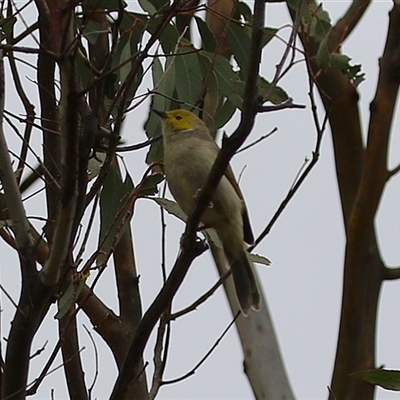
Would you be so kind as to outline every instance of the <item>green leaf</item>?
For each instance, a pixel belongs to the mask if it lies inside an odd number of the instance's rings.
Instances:
[[[357,87],[361,82],[365,80],[365,73],[360,73],[361,69],[361,65],[355,65],[353,66],[349,66],[348,71],[347,69],[347,74],[350,81],[353,85],[355,87]]]
[[[245,84],[240,78],[238,73],[233,70],[232,66],[227,59],[221,56],[206,52],[200,52],[201,57],[203,72],[205,75],[210,69],[214,69],[218,89],[222,95],[226,96],[237,108],[241,108],[243,100],[243,96]]]
[[[82,31],[83,35],[88,41],[92,45],[96,43],[100,34],[108,33],[99,23],[90,19],[89,20],[85,19],[84,21],[80,19]]]
[[[112,251],[112,246],[116,246],[124,230],[124,225],[129,224],[132,214],[127,215],[131,205],[127,200],[127,196],[131,193],[134,187],[132,180],[128,173],[124,182],[116,166],[111,166],[105,179],[100,197],[100,229],[99,246],[104,241],[103,245],[98,249],[106,253]],[[104,254],[99,254],[97,261],[97,265],[101,264],[104,260]]]
[[[187,221],[187,216],[176,202],[165,198],[152,198],[155,202],[170,214],[185,222]],[[201,231],[205,234],[206,238],[210,237],[218,246],[222,248],[222,246],[214,229],[205,229]],[[200,228],[205,226],[204,225],[200,225]]]
[[[276,35],[276,33],[280,30],[273,28],[265,27],[264,30],[262,44],[263,47],[267,45]]]
[[[214,124],[213,129],[217,130],[223,127],[232,117],[237,107],[230,101],[226,100],[221,108],[215,115]]]
[[[186,222],[187,218],[186,214],[185,214],[177,203],[168,199],[164,198],[153,198],[154,201],[163,208],[170,214],[175,216],[181,220],[185,222]]]
[[[262,102],[270,101],[274,105],[281,104],[289,99],[289,97],[285,91],[280,87],[276,86],[271,89],[271,85],[264,77],[259,77],[258,84],[258,95],[262,98]]]
[[[176,89],[179,100],[184,102],[187,104],[195,104],[200,96],[203,83],[203,77],[197,53],[184,54],[191,50],[190,46],[180,48],[176,57],[175,58],[175,75]]]
[[[251,25],[253,21],[253,14],[251,9],[248,5],[247,3],[239,1],[236,6],[237,13],[238,11],[241,17],[242,15],[244,19],[244,20],[250,24]],[[240,19],[238,18],[234,17],[238,20]]]
[[[351,58],[346,55],[338,53],[331,53],[329,57],[330,67],[335,68],[342,70],[343,72],[347,71],[349,67],[349,63],[351,59]]]
[[[346,73],[349,80],[356,88],[362,81],[366,80],[365,79],[365,73],[361,72],[361,65],[351,65],[350,62],[351,58],[346,55],[337,53],[330,54],[330,63],[332,68],[339,68],[342,72]]]
[[[220,249],[223,249],[223,245],[216,232],[214,229],[208,228],[210,229],[204,229],[201,231],[204,235],[208,242],[211,242]]]
[[[175,26],[169,23],[162,31],[159,37],[160,43],[165,54],[171,53],[174,49],[179,38],[179,34]],[[152,35],[158,27],[162,21],[163,18],[157,17],[150,20],[146,28]]]
[[[8,35],[12,33],[14,25],[16,24],[17,20],[18,19],[14,16],[10,16],[1,20],[0,25],[0,27],[2,35],[2,39],[6,37],[6,35]]]
[[[125,81],[131,70],[131,62],[127,62],[127,60],[129,60],[132,56],[131,45],[129,40],[128,40],[123,48],[121,52],[120,63],[123,64],[119,69],[119,75],[121,84]],[[122,63],[126,62],[125,64]]]
[[[157,185],[164,180],[164,175],[160,173],[154,173],[152,174],[145,177],[145,178],[138,188],[139,190],[140,196],[149,196],[157,194],[159,190]]]
[[[311,37],[315,38],[315,40],[320,41],[327,37],[332,27],[329,14],[324,10],[323,11],[322,5],[314,6],[310,5],[310,12],[311,20],[309,29]],[[307,8],[304,5],[303,8]]]
[[[85,56],[83,55],[84,51],[78,52],[76,58],[75,56],[76,66],[80,81],[83,87],[87,87],[93,79],[93,74],[90,70],[87,63],[87,60],[85,60]]]
[[[286,2],[289,6],[291,8],[297,12],[300,5],[301,18],[301,22],[303,26],[303,30],[306,32],[318,42],[322,40],[329,34],[331,27],[331,23],[329,14],[324,10],[321,4],[317,4],[313,2],[305,2],[297,0],[286,0]]]
[[[328,48],[328,37],[325,37],[321,42],[318,49],[316,56],[316,61],[318,66],[325,71],[330,67],[330,54]]]
[[[159,12],[163,9],[164,9],[169,6],[170,2],[169,0],[147,0],[148,2],[152,4],[156,11]]]
[[[132,56],[138,52],[138,46],[141,40],[146,21],[137,15],[124,13],[121,23],[120,30],[120,36],[114,53],[112,59],[112,68],[120,67],[118,71],[117,88],[118,89],[120,84],[124,82],[129,73],[136,62],[136,60]],[[143,74],[139,71],[136,79],[141,79]],[[120,65],[130,59],[125,65]]]
[[[350,376],[358,378],[370,383],[374,385],[380,386],[385,389],[395,391],[400,391],[400,371],[396,370],[375,369],[375,370],[360,371],[350,374]]]
[[[210,30],[206,22],[202,19],[196,16],[194,16],[195,21],[197,25],[198,30],[202,40],[202,46],[206,51],[211,52],[215,52],[217,46],[216,41],[214,35]]]
[[[13,225],[13,221],[10,219],[6,219],[8,220],[0,220],[0,229],[2,229],[4,227],[12,227]]]
[[[247,74],[247,70],[249,61],[249,50],[251,47],[251,39],[247,32],[245,26],[231,22],[229,25],[226,35],[226,39],[235,59],[245,76]]]
[[[271,264],[271,262],[267,257],[259,255],[260,254],[249,253],[249,257],[252,262],[254,263],[261,264],[266,266],[270,266]]]
[[[73,306],[83,287],[87,278],[80,280],[78,284],[74,282],[70,284],[70,285],[60,299],[58,303],[58,311],[54,317],[54,318],[59,320],[67,314],[67,313]]]
[[[153,3],[149,0],[138,0],[139,4],[143,10],[152,16],[157,13],[157,10]]]
[[[174,57],[169,57],[166,62],[166,68],[165,73],[159,58],[155,57],[153,63],[152,74],[154,90],[167,96],[172,96],[172,91],[174,87],[175,80],[174,65]],[[144,125],[147,137],[152,138],[161,134],[162,132],[160,118],[152,112],[150,112],[147,120]],[[163,158],[163,145],[162,141],[157,141],[151,145],[148,153],[146,157],[146,161],[149,165],[154,162],[160,162]],[[151,99],[151,107],[162,111],[169,110],[171,101],[168,98],[161,95],[153,95]]]

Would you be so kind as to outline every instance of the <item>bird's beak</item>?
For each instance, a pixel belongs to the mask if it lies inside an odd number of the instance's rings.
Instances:
[[[156,114],[162,119],[167,119],[167,114],[163,111],[162,111],[152,108],[149,109],[154,112]]]

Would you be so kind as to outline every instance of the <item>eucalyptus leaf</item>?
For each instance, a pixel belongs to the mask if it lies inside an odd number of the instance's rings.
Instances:
[[[179,38],[179,34],[175,26],[171,24],[166,25],[159,36],[159,40],[162,48],[165,54],[170,54],[174,49]],[[156,17],[149,20],[148,24],[146,28],[152,35],[162,22],[162,17]]]
[[[70,284],[70,285],[60,299],[58,303],[58,311],[54,317],[54,318],[59,320],[66,315],[69,310],[73,307],[85,283],[87,278],[85,278],[80,280],[78,284],[74,282]]]
[[[249,252],[249,257],[252,262],[254,263],[261,264],[266,266],[270,266],[271,265],[271,261],[266,257],[258,254],[250,253]]]
[[[174,86],[175,75],[174,72],[173,57],[166,62],[166,69],[165,72],[159,58],[155,57],[153,63],[152,70],[153,86],[156,91],[160,93],[160,95],[156,94],[152,95],[150,107],[161,111],[170,110],[170,100],[162,95],[171,96],[170,92]],[[147,137],[152,138],[161,134],[161,123],[159,117],[152,112],[150,112],[147,120],[144,125]],[[148,153],[146,157],[146,162],[149,164],[156,162],[162,161],[163,157],[163,146],[162,141],[157,141],[151,145]]]
[[[330,66],[341,70],[345,73],[347,71],[349,67],[349,63],[351,59],[350,57],[344,54],[336,53],[331,53],[329,57]]]
[[[131,193],[134,187],[132,180],[128,173],[123,181],[119,172],[115,166],[111,166],[105,179],[100,197],[100,233],[99,240],[100,250],[105,253],[110,252],[112,246],[117,244],[124,230],[124,224],[128,224],[132,216],[127,214],[131,205],[127,200],[127,196]],[[100,265],[104,260],[104,254],[100,253],[97,259],[97,265]]]
[[[250,53],[249,50],[251,47],[251,39],[243,25],[231,22],[227,30],[226,37],[227,42],[232,52],[235,59],[242,71],[245,77],[247,72],[249,61],[249,57]]]
[[[215,72],[216,81],[218,86],[218,89],[222,95],[226,96],[237,108],[241,108],[243,100],[243,96],[245,84],[240,78],[238,73],[233,70],[232,66],[228,60],[221,56],[206,52],[200,52],[203,62],[202,67],[207,71],[211,69]]]
[[[274,86],[271,90],[271,85],[264,77],[259,77],[258,84],[258,94],[262,101],[264,102],[268,101],[275,105],[281,104],[289,99],[288,95],[280,86]]]
[[[200,96],[203,85],[203,76],[199,62],[198,55],[195,53],[184,54],[191,50],[189,46],[180,48],[176,57],[175,58],[175,72],[176,76],[175,79],[177,92],[179,100],[189,104],[195,104]]]
[[[1,31],[5,34],[7,35],[12,33],[13,28],[17,21],[17,19],[15,16],[11,16],[1,20],[0,25]]]
[[[126,61],[130,59],[132,55],[131,46],[129,39],[125,45],[122,50],[121,54],[120,63],[122,64],[120,68],[119,69],[120,82],[122,83],[125,81],[131,70],[131,63]]]
[[[202,48],[207,51],[210,52],[215,52],[217,46],[214,34],[211,32],[206,22],[202,19],[194,15],[194,19],[197,25],[197,26],[200,36],[202,40]]]
[[[171,200],[164,198],[153,198],[154,201],[163,208],[170,214],[173,215],[183,221],[186,222],[187,218],[186,214],[185,214],[177,203]]]
[[[90,44],[94,45],[97,41],[100,34],[108,33],[99,23],[90,19],[89,20],[85,19],[83,25],[81,21],[81,27],[83,35],[88,41]]]
[[[139,188],[140,192],[140,196],[148,196],[157,194],[159,190],[158,189],[158,184],[164,180],[164,175],[160,173],[153,173],[153,174],[146,176]]]
[[[232,117],[234,113],[237,108],[231,101],[227,99],[224,103],[223,105],[215,116],[214,119],[214,130],[217,130],[223,127]]]
[[[208,242],[211,242],[216,245],[219,249],[223,249],[223,245],[216,232],[214,229],[208,228],[210,229],[205,229],[201,231],[204,235]]]
[[[358,378],[377,386],[380,386],[385,389],[395,391],[400,391],[400,371],[396,370],[375,369],[375,370],[360,371],[351,374],[350,376]]]
[[[278,31],[279,30],[275,28],[265,27],[262,41],[262,45],[263,47],[267,45],[276,35],[276,34]]]
[[[328,37],[326,37],[320,42],[319,47],[316,56],[317,65],[322,69],[325,71],[330,67],[330,54],[328,48]]]
[[[152,16],[157,13],[157,10],[153,3],[149,0],[138,0],[138,2],[141,8],[150,15]]]
[[[13,221],[10,219],[6,219],[8,220],[0,220],[0,229],[2,229],[4,227],[12,227],[13,225]]]
[[[240,1],[239,1],[236,6],[236,10],[239,12],[240,16],[243,16],[244,20],[249,23],[252,24],[253,20],[253,14],[251,9],[247,3]]]
[[[310,34],[315,40],[320,41],[328,36],[332,27],[329,14],[322,8],[322,4],[314,7],[310,7],[309,11],[311,20],[309,30]],[[307,8],[306,6],[301,8]]]

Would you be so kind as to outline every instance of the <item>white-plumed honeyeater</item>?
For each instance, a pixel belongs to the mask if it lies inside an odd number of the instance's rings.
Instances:
[[[163,134],[164,150],[164,171],[171,192],[179,205],[186,214],[190,215],[196,204],[196,197],[207,181],[211,169],[219,152],[219,148],[211,136],[204,122],[193,113],[182,109],[166,112],[152,109],[161,118]],[[247,315],[250,308],[260,309],[260,294],[246,248],[245,243],[251,244],[254,240],[245,203],[241,191],[229,165],[215,191],[211,203],[202,216],[201,220],[204,225],[215,229],[222,243],[224,251],[231,267],[238,300],[243,313]]]

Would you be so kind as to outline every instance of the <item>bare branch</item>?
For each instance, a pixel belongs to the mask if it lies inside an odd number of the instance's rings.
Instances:
[[[29,231],[29,225],[22,202],[20,191],[13,171],[10,158],[8,152],[8,148],[3,128],[3,118],[5,95],[4,68],[2,51],[0,53],[0,178],[4,188],[6,200],[9,208],[10,217],[13,222],[13,229],[15,233],[15,239],[18,249],[25,248],[30,248],[32,243]]]
[[[43,284],[50,286],[56,284],[59,278],[60,271],[60,267],[65,258],[70,245],[70,237],[73,227],[76,208],[76,202],[78,194],[77,179],[79,172],[79,137],[78,126],[75,122],[79,120],[79,112],[80,96],[77,95],[78,89],[74,58],[68,56],[60,63],[61,85],[62,94],[60,107],[62,116],[61,120],[62,158],[63,167],[62,174],[62,182],[61,205],[60,212],[55,229],[52,249],[49,258],[40,273]],[[65,36],[67,41],[66,46],[70,45],[72,25],[68,22],[66,29]],[[69,21],[68,15],[64,17]]]
[[[175,320],[180,317],[189,313],[190,312],[194,311],[202,304],[212,296],[216,291],[224,282],[231,274],[231,269],[230,269],[225,272],[211,288],[204,294],[193,303],[187,307],[182,310],[181,310],[170,315],[170,320]]]
[[[209,357],[218,346],[229,330],[232,327],[239,316],[240,315],[240,311],[239,311],[232,320],[213,345],[209,350],[195,366],[188,372],[182,376],[171,380],[161,382],[162,385],[172,384],[180,382],[195,374],[196,372],[201,366]]]
[[[351,33],[358,24],[371,2],[371,0],[353,0],[350,5],[343,17],[339,19],[335,26],[332,29],[329,36],[329,45],[331,50],[336,51],[338,50],[338,48]]]
[[[306,107],[305,105],[297,104],[293,103],[293,99],[290,98],[284,102],[280,104],[268,106],[259,106],[258,111],[260,113],[270,112],[277,111],[285,109],[305,109]]]
[[[117,152],[125,152],[138,150],[148,146],[160,140],[161,140],[162,136],[160,135],[150,138],[144,142],[133,145],[123,146],[118,146],[116,149]]]
[[[388,180],[398,173],[399,171],[400,173],[400,164],[398,165],[394,168],[392,170],[388,171],[388,178],[387,178]]]
[[[94,351],[94,358],[95,374],[93,378],[93,382],[92,383],[88,389],[89,399],[91,399],[91,394],[96,383],[98,377],[99,371],[99,361],[98,352],[95,340],[94,340],[93,336],[89,330],[84,324],[83,327],[87,333],[92,343]]]
[[[383,279],[386,280],[395,280],[400,279],[400,267],[394,268],[392,268],[384,267],[383,274]]]

